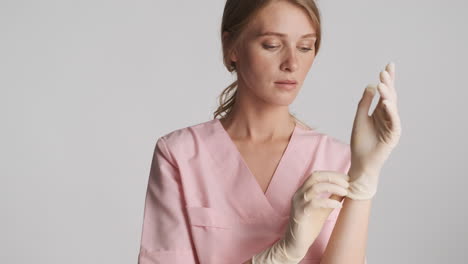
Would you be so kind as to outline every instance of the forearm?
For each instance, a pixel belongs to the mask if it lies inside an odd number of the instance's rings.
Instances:
[[[339,264],[343,263],[356,264],[364,264],[365,262],[367,238],[368,236],[368,225],[372,200],[353,200],[347,197],[345,197],[342,208],[338,217],[335,225],[322,258],[321,264]]]
[[[297,241],[298,237],[287,231],[295,230],[298,232],[294,226],[290,228],[289,223],[286,228],[286,232],[284,236],[273,244],[242,263],[243,264],[253,264],[255,258],[255,263],[288,264],[296,264],[300,263],[308,251],[310,246],[318,236],[323,226],[330,214],[335,208],[321,208],[319,212],[315,212],[313,220],[309,219],[305,222],[300,223],[303,225],[310,224],[309,229],[303,229],[299,232],[304,232],[310,241],[304,242],[304,244],[291,244],[292,240]],[[330,198],[340,201],[344,197],[336,198]]]
[[[286,239],[284,238],[278,240],[272,245],[266,248],[262,251],[256,254],[250,258],[242,264],[251,264],[255,263],[262,264],[296,264],[301,261],[305,254],[300,253],[303,249],[297,245],[290,247],[288,240],[288,234],[286,234]],[[300,254],[302,255],[295,255]]]

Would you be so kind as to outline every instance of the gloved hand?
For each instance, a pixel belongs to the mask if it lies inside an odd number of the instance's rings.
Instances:
[[[252,264],[295,264],[299,263],[319,234],[326,220],[334,208],[341,208],[343,204],[339,203],[348,192],[349,182],[349,175],[331,171],[314,171],[296,192],[293,196],[291,203],[290,218],[284,236],[272,246],[257,254],[252,259]],[[330,199],[330,193],[337,194],[338,200]]]
[[[348,173],[350,177],[350,187],[347,197],[356,200],[365,200],[370,199],[376,194],[380,172],[383,165],[398,142],[401,134],[401,126],[397,106],[397,96],[395,88],[395,66],[393,62],[387,65],[385,70],[380,73],[380,82],[377,88],[380,95],[380,99],[371,116],[368,115],[369,110],[376,91],[375,85],[368,85],[359,104],[353,126],[351,138],[351,167]]]

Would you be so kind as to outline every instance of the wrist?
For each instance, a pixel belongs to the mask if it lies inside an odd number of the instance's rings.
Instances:
[[[303,259],[306,254],[308,250],[308,248],[298,247],[298,245],[293,245],[291,244],[289,239],[288,239],[284,237],[278,241],[277,244],[277,248],[279,252],[281,252],[282,257],[282,261],[285,263],[293,263],[297,264],[298,263]]]
[[[357,179],[366,177],[370,177],[374,178],[379,176],[380,174],[380,170],[378,169],[372,168],[368,168],[357,166],[352,166],[351,164],[351,166],[347,173],[350,178],[350,182]]]
[[[301,261],[303,257],[294,257],[284,238],[282,238],[279,240],[270,247],[257,254],[252,257],[252,264],[296,264]]]
[[[351,167],[348,173],[350,177],[348,192],[347,197],[353,200],[368,200],[372,199],[375,195],[377,191],[378,182],[380,173],[374,170],[367,170],[352,168]]]

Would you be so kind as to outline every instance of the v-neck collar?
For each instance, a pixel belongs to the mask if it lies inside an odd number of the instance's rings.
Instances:
[[[298,126],[296,121],[293,131],[290,136],[286,147],[282,154],[280,159],[275,169],[265,192],[264,193],[255,176],[242,155],[237,146],[232,139],[229,134],[225,129],[218,118],[216,122],[226,139],[230,143],[228,143],[233,152],[235,152],[242,164],[248,172],[248,176],[253,180],[255,184],[258,188],[257,189],[266,196],[270,195],[269,194],[270,186],[274,185],[277,180],[278,176],[277,175],[281,168],[284,161],[288,156],[288,154],[291,150],[294,143],[296,131]]]
[[[234,185],[233,188],[243,188],[242,192],[250,192],[245,196],[261,201],[260,207],[269,214],[268,215],[282,218],[289,217],[289,213],[290,199],[298,187],[299,181],[302,178],[305,171],[305,162],[307,158],[303,154],[303,148],[299,148],[300,142],[297,142],[300,131],[297,122],[296,123],[287,145],[264,194],[258,182],[245,161],[240,152],[228,133],[224,128],[219,119],[212,120],[214,126],[215,138],[212,142],[217,142],[218,145],[212,145],[213,151],[219,152],[219,155],[214,154],[214,159],[232,172],[236,171],[240,174],[234,175],[238,179],[227,179]],[[242,199],[248,199],[243,197]]]

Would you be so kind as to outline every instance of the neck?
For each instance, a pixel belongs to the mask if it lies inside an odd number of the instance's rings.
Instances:
[[[235,104],[233,108],[228,116],[220,120],[226,130],[235,140],[257,142],[267,142],[288,139],[296,125],[295,118],[289,113],[288,109],[283,107],[266,111],[249,111],[247,110],[239,111]]]

